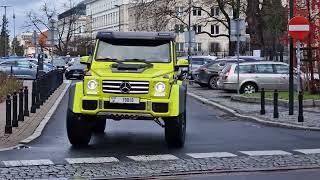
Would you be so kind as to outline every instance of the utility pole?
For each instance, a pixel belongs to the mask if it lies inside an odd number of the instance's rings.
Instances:
[[[289,115],[293,115],[294,113],[294,77],[293,72],[294,66],[293,68],[294,54],[293,41],[292,37],[289,37],[289,55],[290,53],[289,59],[290,57],[289,64]],[[289,0],[289,4],[290,12],[289,16],[291,20],[292,19],[294,15],[293,9],[294,4],[293,0]]]
[[[189,0],[188,6],[189,6],[188,22],[188,35],[189,39],[188,44],[188,60],[189,64],[188,68],[188,72],[191,73],[190,70],[190,65],[191,67],[191,72],[192,70],[192,58],[191,54],[192,46],[191,37],[192,39],[191,30],[191,18],[192,4],[192,0]]]
[[[1,6],[0,7],[3,7],[5,11],[4,16],[4,20],[7,21],[6,15],[7,13],[7,8],[12,6],[4,5],[3,5]],[[7,49],[6,44],[7,37],[4,37],[4,58],[6,55],[6,47]]]
[[[236,17],[236,24],[237,40],[237,94],[240,94],[240,65],[239,61],[240,51],[240,34],[241,36],[240,31],[240,0],[237,0],[237,13],[235,19]]]
[[[13,18],[14,32],[14,39],[16,42],[15,43],[17,42],[16,35],[16,31],[15,20],[16,18],[14,8],[13,10]],[[13,44],[13,53],[12,53],[15,57],[16,55],[16,45],[17,44]]]

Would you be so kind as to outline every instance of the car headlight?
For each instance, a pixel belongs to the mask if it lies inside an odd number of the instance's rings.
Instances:
[[[155,91],[158,93],[162,93],[165,92],[166,88],[166,86],[163,82],[160,82],[156,83],[155,87]]]
[[[98,84],[96,80],[92,80],[88,81],[87,85],[88,89],[92,90],[96,90]]]

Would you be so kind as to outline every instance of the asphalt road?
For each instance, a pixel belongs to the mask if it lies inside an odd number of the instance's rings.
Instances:
[[[169,153],[182,156],[186,153],[217,152],[227,152],[239,154],[239,151],[262,150],[284,150],[291,153],[293,149],[298,149],[319,148],[320,132],[297,130],[265,126],[260,124],[241,120],[230,116],[215,108],[203,104],[192,98],[188,98],[187,112],[187,140],[184,148],[180,149],[171,149],[166,146],[164,139],[164,130],[158,125],[152,121],[131,121],[127,120],[121,121],[116,121],[108,120],[105,135],[93,137],[89,147],[80,149],[75,149],[69,144],[66,133],[65,122],[68,94],[66,94],[61,103],[44,130],[42,136],[29,144],[26,149],[13,150],[4,152],[0,152],[0,160],[7,160],[40,159],[51,159],[58,163],[65,163],[64,158],[88,157],[111,156],[117,157],[121,160],[130,155],[163,154]]]
[[[302,179],[309,180],[319,180],[320,172],[319,170],[301,170],[295,171],[297,170],[293,171],[280,171],[264,172],[242,173],[234,173],[208,174],[202,175],[184,176],[178,177],[177,176],[170,178],[172,177],[161,178],[159,179],[163,179],[170,180],[168,179],[185,180],[191,180],[195,179],[200,180],[304,180]]]

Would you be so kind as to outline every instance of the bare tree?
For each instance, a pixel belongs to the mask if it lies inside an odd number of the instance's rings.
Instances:
[[[42,29],[50,29],[49,24],[50,20],[58,17],[56,32],[57,36],[57,43],[55,46],[57,54],[62,55],[66,55],[70,49],[72,43],[70,42],[72,41],[76,31],[82,27],[76,26],[76,22],[78,21],[81,16],[81,9],[77,7],[73,0],[69,0],[68,2],[63,5],[67,10],[72,12],[65,14],[61,14],[56,10],[55,6],[51,6],[48,2],[44,1],[43,4],[38,12],[31,11],[27,12],[27,16],[26,27],[32,28],[36,28],[38,32],[40,32],[44,37],[48,38],[46,34],[44,33]]]

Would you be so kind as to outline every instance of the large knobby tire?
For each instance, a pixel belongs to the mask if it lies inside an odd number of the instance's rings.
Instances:
[[[254,83],[246,83],[242,85],[240,89],[240,93],[251,94],[257,92],[258,92],[258,88],[256,84]]]
[[[217,87],[217,83],[219,78],[218,76],[213,76],[209,79],[208,83],[208,87],[211,89],[217,89],[218,85]]]
[[[172,147],[179,148],[183,147],[185,143],[186,129],[186,114],[185,112],[176,117],[166,118],[164,119],[165,123],[165,139],[169,147]]]
[[[92,122],[81,115],[78,115],[69,110],[67,112],[67,118],[66,122],[68,139],[72,145],[77,147],[84,146],[88,145],[90,141],[92,134]]]
[[[105,130],[106,124],[106,119],[98,118],[97,119],[95,123],[93,128],[93,132],[97,134],[103,134]]]

